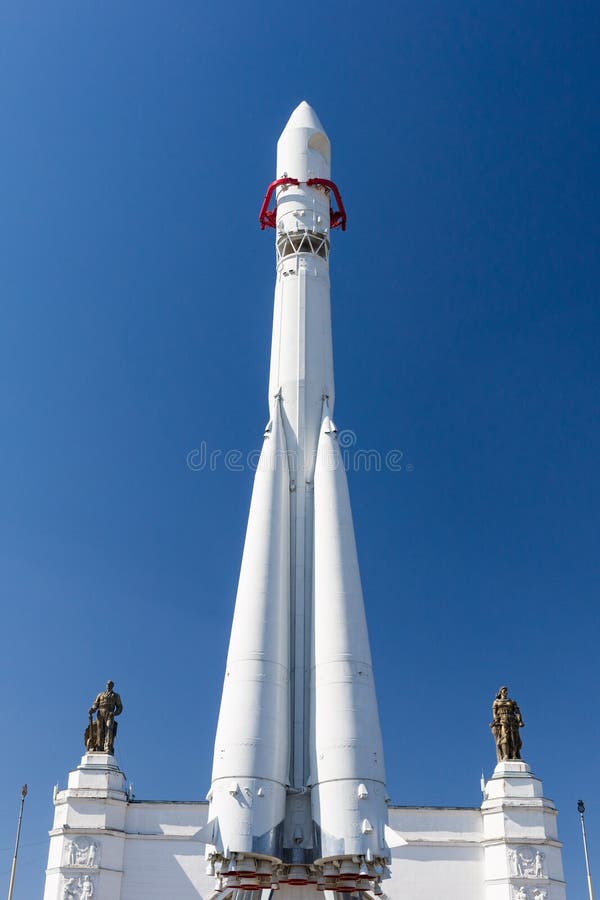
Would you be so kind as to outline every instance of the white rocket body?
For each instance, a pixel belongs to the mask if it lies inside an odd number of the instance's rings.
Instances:
[[[348,855],[375,857],[386,856],[385,828],[388,824],[383,751],[365,613],[346,475],[334,425],[329,416],[325,414],[321,428],[315,472],[314,547],[314,612],[311,690],[314,725],[310,743],[312,776],[311,800],[320,857],[327,859]]]
[[[270,418],[253,491],[216,738],[209,823],[200,835],[222,885],[244,891],[280,883],[299,900],[319,888],[344,892],[373,888],[384,874],[390,847],[402,840],[388,828],[383,751],[346,475],[332,419],[334,396],[329,277],[330,201],[330,144],[322,126],[309,104],[302,103],[293,113],[278,143],[277,178],[289,180],[276,189],[277,268],[269,390]]]
[[[274,405],[273,416],[267,428],[254,484],[230,641],[214,754],[210,819],[218,818],[218,829],[211,837],[224,855],[256,852],[277,858],[281,852],[281,832],[285,809],[288,774],[290,698],[289,693],[290,666],[289,561],[289,478],[279,400]]]

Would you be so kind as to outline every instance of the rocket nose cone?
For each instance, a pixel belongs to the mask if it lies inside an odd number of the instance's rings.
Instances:
[[[278,177],[284,177],[284,173],[305,182],[308,177],[330,178],[331,151],[329,139],[316,113],[306,101],[302,101],[292,113],[278,141],[278,160],[277,165]]]
[[[306,101],[302,101],[295,109],[292,113],[286,125],[282,134],[289,130],[298,128],[307,129],[327,135],[318,117],[312,107]]]

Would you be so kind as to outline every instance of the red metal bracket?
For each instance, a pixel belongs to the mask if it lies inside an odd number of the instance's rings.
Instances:
[[[275,180],[269,185],[262,204],[259,215],[259,220],[261,227],[261,231],[268,227],[276,228],[276,207],[270,211],[268,208],[273,194],[277,187],[284,185],[299,185],[299,180],[292,178],[286,177]]]
[[[341,227],[342,231],[346,231],[347,216],[340,192],[335,183],[330,180],[321,178],[311,178],[306,182],[307,186],[321,185],[332,191],[335,197],[338,208],[336,211],[330,206],[330,225],[331,229]]]
[[[337,204],[337,211],[330,206],[330,229],[341,227],[342,231],[346,231],[347,216],[340,192],[335,183],[327,179],[317,178],[311,178],[305,184],[310,187],[319,185],[325,187],[333,193]],[[268,209],[272,196],[277,187],[288,185],[298,186],[300,183],[297,179],[286,177],[275,180],[269,185],[262,204],[259,215],[259,220],[262,230],[268,227],[276,228],[276,208]]]

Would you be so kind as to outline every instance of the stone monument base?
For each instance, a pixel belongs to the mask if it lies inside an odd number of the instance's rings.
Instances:
[[[69,773],[67,789],[55,793],[55,818],[51,838],[44,900],[97,900],[120,897],[124,858],[124,833],[128,801],[125,775],[120,769],[114,756],[103,752],[86,752],[77,767]]]
[[[506,760],[498,763],[485,786],[482,808],[483,826],[483,843],[485,867],[485,900],[564,900],[565,894],[561,857],[561,845],[558,840],[555,807],[551,800],[545,798],[541,781],[532,773],[528,764],[522,760]]]

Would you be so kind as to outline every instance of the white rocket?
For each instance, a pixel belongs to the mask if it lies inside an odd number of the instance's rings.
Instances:
[[[269,390],[269,418],[253,489],[216,737],[208,824],[200,834],[220,888],[242,898],[243,892],[280,887],[282,899],[301,900],[323,890],[343,893],[368,890],[381,894],[380,880],[386,876],[391,847],[404,841],[388,827],[383,751],[367,629],[345,469],[333,422],[334,392],[329,273],[330,230],[346,227],[346,216],[339,191],[330,178],[330,143],[313,109],[304,101],[295,109],[277,144],[277,179],[269,186],[260,215],[261,227],[275,227],[277,262]]]

